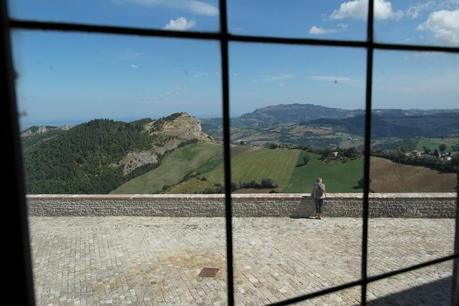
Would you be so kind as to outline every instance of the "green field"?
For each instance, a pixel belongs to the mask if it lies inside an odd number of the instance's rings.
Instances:
[[[191,178],[174,186],[167,190],[166,193],[173,194],[177,194],[198,193],[196,194],[204,193],[206,189],[213,188],[217,187],[211,182],[206,180],[204,181],[197,178]],[[222,185],[223,183],[223,176],[220,184]]]
[[[286,186],[292,174],[299,155],[301,151],[300,150],[278,149],[261,149],[242,153],[237,155],[232,158],[232,181],[237,183],[242,182],[248,182],[252,180],[259,181],[264,178],[270,178],[279,185],[280,189]],[[221,164],[213,170],[207,173],[202,173],[209,181],[219,183],[223,177],[223,164]]]
[[[150,171],[127,182],[111,192],[115,194],[131,194],[158,193],[162,191],[165,184],[171,186],[180,182],[187,175],[216,156],[221,156],[222,148],[222,144],[210,143],[201,143],[191,144],[177,149],[165,157],[162,161],[160,166]]]
[[[297,193],[310,192],[317,177],[322,177],[324,183],[325,183],[327,192],[359,192],[362,190],[354,187],[358,186],[358,182],[363,176],[363,159],[361,158],[344,162],[340,161],[334,161],[324,162],[318,159],[319,155],[311,153],[301,153],[309,156],[310,160],[308,164],[300,167],[296,167],[287,186],[281,191],[286,192]]]
[[[232,148],[232,181],[237,183],[244,182],[248,182],[254,180],[258,182],[265,178],[269,178],[279,185],[278,190],[286,186],[292,174],[299,155],[301,150],[277,149],[248,149],[242,150],[239,148]],[[223,181],[224,173],[222,160],[212,160],[198,168],[199,176],[196,178],[192,178],[175,186],[168,191],[168,193],[198,193],[208,188],[212,188],[217,184],[223,185]]]
[[[279,186],[273,190],[277,192],[306,193],[310,191],[317,176],[322,177],[327,187],[327,192],[356,192],[361,191],[356,187],[363,174],[363,162],[361,158],[350,161],[332,161],[324,162],[320,160],[318,154],[310,153],[297,149],[270,149],[247,146],[232,147],[232,181],[236,183],[255,181],[259,183],[262,179],[269,178]],[[159,167],[129,181],[112,192],[120,194],[125,193],[129,194],[136,193],[202,193],[206,190],[212,190],[223,184],[224,171],[221,144],[209,143],[199,143],[190,145],[177,149],[163,159]],[[304,155],[308,155],[310,161],[305,165],[297,167],[298,163],[302,160]],[[254,189],[254,192],[267,192],[272,189]],[[248,192],[243,190],[235,192]]]
[[[334,161],[324,162],[319,160],[319,155],[294,149],[260,149],[246,152],[244,152],[232,157],[232,181],[237,183],[244,182],[248,182],[254,180],[258,182],[264,178],[269,178],[278,184],[277,192],[285,192],[300,193],[309,192],[318,176],[322,177],[327,187],[327,192],[357,192],[362,191],[357,188],[358,182],[363,176],[363,161],[361,158],[354,160],[344,162],[340,161]],[[199,176],[185,181],[173,187],[166,192],[170,193],[199,193],[206,189],[215,187],[215,184],[223,184],[223,166],[222,161],[215,160],[202,165],[199,171]],[[305,154],[309,156],[310,160],[308,164],[300,167],[295,167]],[[260,190],[260,192],[268,192],[265,190]]]
[[[418,140],[416,148],[419,150],[423,150],[424,148],[425,147],[431,149],[432,151],[438,148],[440,144],[444,144],[447,145],[447,151],[451,150],[451,146],[459,146],[459,137],[452,137],[450,138],[421,138]]]

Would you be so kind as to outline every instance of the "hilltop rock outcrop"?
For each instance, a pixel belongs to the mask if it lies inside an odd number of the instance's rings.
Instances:
[[[116,166],[123,166],[123,174],[127,175],[136,169],[145,165],[152,164],[156,164],[163,155],[175,149],[183,143],[190,141],[210,141],[213,139],[202,131],[201,121],[187,113],[181,112],[149,122],[144,125],[144,130],[155,138],[157,141],[150,150],[135,152],[129,152]]]
[[[33,126],[21,132],[21,137],[29,137],[37,135],[42,135],[55,130],[66,130],[70,129],[70,126],[66,125],[64,126],[59,126],[61,127],[55,126]]]
[[[190,140],[194,139],[200,141],[209,141],[213,139],[203,132],[202,133],[201,121],[198,119],[188,114],[188,113],[181,112],[179,113],[175,113],[171,115],[151,122],[146,124],[145,128],[149,133],[153,135],[157,135],[175,138],[182,140]]]

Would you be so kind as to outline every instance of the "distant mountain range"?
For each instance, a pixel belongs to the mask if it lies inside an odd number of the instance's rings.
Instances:
[[[439,113],[424,115],[402,115],[400,116],[375,114],[372,118],[372,137],[377,138],[381,138],[394,137],[398,138],[419,137],[441,137],[448,136],[452,134],[459,134],[459,112],[454,113]],[[306,124],[310,126],[322,127],[329,127],[336,131],[362,136],[364,135],[364,123],[365,119],[363,115],[359,115],[351,118],[339,119],[319,119],[310,121]]]
[[[321,118],[338,119],[353,117],[364,112],[361,110],[348,110],[336,108],[332,108],[311,104],[300,104],[297,103],[293,104],[283,104],[265,107],[256,110],[250,113],[242,115],[239,119],[242,122],[252,125],[269,125],[281,123],[300,123]]]
[[[252,112],[231,120],[232,127],[236,130],[241,128],[264,129],[281,125],[298,124],[308,127],[331,129],[335,132],[340,132],[362,137],[364,133],[364,110],[360,109],[350,110],[326,107],[312,104],[281,104],[257,109]],[[407,110],[397,109],[374,109],[372,119],[372,130],[373,137],[394,137],[401,138],[421,136],[426,137],[438,137],[447,136],[459,132],[459,109],[443,110],[427,110],[411,109]],[[204,119],[203,124],[204,130],[211,134],[215,134],[215,130],[221,128],[221,119]]]
[[[360,109],[351,110],[327,107],[311,104],[295,104],[281,104],[260,108],[236,118],[231,118],[232,136],[233,141],[247,141],[259,145],[271,140],[275,142],[286,142],[292,144],[300,144],[301,139],[319,137],[324,138],[324,135],[348,134],[357,137],[364,137],[364,110]],[[372,119],[372,138],[379,138],[439,137],[443,137],[459,133],[459,109],[442,110],[398,109],[374,109]],[[49,137],[58,135],[70,129],[70,126],[32,126],[22,132],[23,142],[28,145]],[[202,126],[202,130],[207,134],[217,139],[222,139],[222,118],[217,118],[197,120]],[[155,120],[148,118],[130,122],[135,125],[143,125]]]

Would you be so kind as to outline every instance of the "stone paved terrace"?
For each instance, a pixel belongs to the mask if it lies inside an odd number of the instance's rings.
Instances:
[[[30,217],[30,226],[37,305],[226,305],[225,218],[140,217]],[[361,219],[355,218],[295,219],[286,217],[260,218],[237,218],[233,219],[234,233],[235,295],[237,305],[262,305],[358,279],[360,275],[361,233]],[[450,254],[453,247],[455,219],[396,219],[379,218],[369,220],[369,273],[373,275]],[[451,284],[452,262],[447,262],[370,284],[368,289],[369,305],[448,305]],[[305,305],[359,305],[360,291],[357,287],[298,304]],[[214,277],[197,276],[205,266],[220,269]]]

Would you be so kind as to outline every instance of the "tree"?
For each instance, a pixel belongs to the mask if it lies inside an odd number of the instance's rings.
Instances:
[[[446,151],[447,147],[445,144],[440,144],[439,147],[440,152],[442,152],[442,153]]]
[[[352,159],[354,158],[358,158],[360,155],[359,151],[355,148],[353,147],[349,147],[351,148],[345,149],[343,151],[344,156]]]
[[[423,146],[424,153],[426,154],[430,154],[431,153],[431,149],[425,146]]]
[[[307,165],[310,160],[309,156],[308,155],[304,155],[300,161],[299,160],[296,166],[297,167],[301,167]]]
[[[327,159],[330,155],[331,154],[331,150],[329,149],[324,149],[326,150],[322,151],[320,159],[323,160]]]
[[[262,188],[277,188],[278,185],[271,179],[269,178],[264,178],[261,180],[261,184]]]

